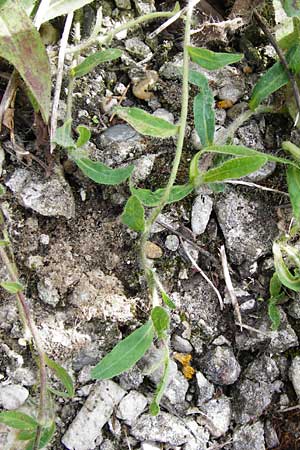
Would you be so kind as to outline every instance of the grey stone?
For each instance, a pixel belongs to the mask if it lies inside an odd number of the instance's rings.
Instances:
[[[115,450],[115,446],[114,443],[107,439],[105,440],[104,440],[100,447],[100,450]]]
[[[136,391],[132,391],[122,399],[119,405],[117,410],[116,415],[119,419],[124,420],[126,424],[131,425],[135,422],[138,417],[142,414],[147,404],[147,400],[144,395]]]
[[[292,361],[289,371],[289,377],[293,385],[293,386],[298,398],[300,398],[300,358],[299,356],[295,356]]]
[[[244,373],[244,376],[251,380],[256,381],[272,382],[276,380],[280,376],[280,372],[278,367],[276,363],[273,358],[264,354],[253,361],[247,368]]]
[[[146,58],[151,55],[152,55],[152,53],[149,47],[143,41],[136,37],[132,37],[134,38],[127,39],[125,42],[125,47],[128,52],[140,60],[142,60]]]
[[[279,446],[280,444],[277,433],[270,420],[267,420],[265,423],[264,430],[265,442],[268,449],[272,449]]]
[[[261,168],[245,177],[243,177],[244,180],[252,182],[258,182],[264,180],[273,174],[276,168],[276,163],[272,161],[269,161],[265,164],[261,167]]]
[[[119,380],[120,385],[123,389],[127,390],[136,389],[143,383],[144,377],[143,373],[142,372],[137,365],[135,367],[120,375]]]
[[[213,399],[209,401],[201,406],[201,411],[206,415],[203,417],[199,416],[200,423],[206,426],[213,437],[218,438],[223,435],[228,431],[230,424],[232,411],[231,406],[231,402],[228,397],[224,396],[224,395],[216,399]]]
[[[282,353],[290,348],[298,345],[298,339],[296,334],[287,319],[285,312],[279,307],[281,319],[279,329],[276,331],[271,331],[271,323],[264,305],[256,312],[256,317],[254,318],[249,315],[245,316],[243,319],[244,324],[255,328],[258,332],[247,330],[243,330],[243,332],[237,329],[235,339],[237,348],[240,350],[252,350],[259,349],[263,347],[273,353]]]
[[[163,347],[157,348],[153,344],[140,361],[138,362],[138,366],[144,375],[147,375],[152,382],[157,385],[160,381],[162,377],[164,369],[163,363],[165,354],[165,350]],[[167,384],[168,385],[178,372],[177,365],[173,360],[170,360],[169,371],[169,379]]]
[[[60,169],[56,169],[54,173],[48,178],[39,174],[30,171],[26,169],[17,169],[6,183],[16,196],[19,202],[26,208],[30,208],[35,211],[44,216],[62,216],[71,219],[75,214],[75,201],[70,187],[64,178]]]
[[[144,148],[143,137],[130,126],[126,124],[119,124],[111,127],[104,131],[97,140],[99,147],[94,150],[95,154],[95,158],[108,165],[120,164],[130,156],[134,156],[137,154],[142,154]]]
[[[134,2],[134,4],[138,14],[141,15],[147,14],[156,11],[155,4],[154,0],[133,0]]]
[[[290,316],[296,319],[300,319],[300,300],[297,295],[297,298],[293,299],[289,305],[288,306],[287,311]]]
[[[261,415],[271,403],[273,394],[276,390],[276,385],[262,381],[253,381],[248,379],[244,379],[237,385],[234,392],[233,403],[234,418],[237,423],[244,424],[252,420],[258,419]]]
[[[152,441],[141,442],[141,450],[160,450],[161,448],[161,446]]]
[[[271,250],[272,240],[277,234],[277,229],[275,219],[270,213],[270,209],[265,207],[259,200],[251,200],[245,196],[232,190],[219,196],[215,207],[218,221],[225,237],[226,245],[231,260],[234,264],[241,265],[244,263],[248,269],[258,258]]]
[[[201,372],[197,371],[196,376],[197,385],[198,389],[198,400],[197,404],[200,405],[204,404],[206,402],[212,398],[215,392],[214,385],[207,380]]]
[[[208,443],[209,437],[209,433],[204,428],[204,427],[199,426],[196,421],[190,418],[186,419],[185,420],[185,421],[187,428],[193,432],[191,439],[183,446],[183,450],[207,450]]]
[[[166,389],[165,390],[164,395],[162,399],[163,404],[165,404],[168,409],[172,411],[174,409],[179,412],[183,412],[186,407],[185,399],[187,391],[189,387],[189,384],[187,380],[181,372],[177,371],[177,372],[171,379]]]
[[[24,404],[29,394],[28,390],[22,386],[18,385],[9,385],[5,386],[0,386],[0,404],[2,408],[8,410],[12,410],[17,409]]]
[[[38,293],[40,300],[47,304],[54,307],[58,304],[60,300],[60,296],[51,278],[47,277],[43,278],[45,279],[40,280],[37,284]]]
[[[158,108],[158,109],[154,111],[153,116],[161,118],[173,124],[174,124],[174,115],[170,112],[167,110],[163,108]]]
[[[195,199],[192,208],[191,219],[191,223],[192,231],[197,235],[203,234],[205,230],[209,221],[213,206],[213,201],[210,195],[200,194]]]
[[[119,9],[123,9],[127,10],[131,9],[131,4],[130,0],[115,0],[116,5]]]
[[[168,235],[165,242],[165,245],[167,249],[173,252],[177,251],[177,250],[179,246],[179,238],[175,235]]]
[[[191,353],[193,349],[193,348],[189,341],[176,334],[173,334],[172,339],[172,345],[175,351],[176,350],[177,352],[186,353]]]
[[[259,126],[256,121],[252,120],[248,123],[248,124],[243,126],[238,129],[237,134],[240,140],[240,143],[250,148],[253,148],[259,150],[264,150],[264,146],[263,139]]]
[[[223,346],[217,346],[216,348],[210,349],[202,359],[201,361],[202,365],[201,366],[204,373],[210,381],[216,384],[225,385],[229,385],[234,383],[238,378],[240,374],[241,369],[239,364],[235,357],[233,352],[231,348]]]
[[[152,441],[166,443],[175,446],[182,445],[188,442],[192,439],[192,435],[187,426],[185,426],[184,422],[175,416],[161,411],[160,414],[156,416],[152,416],[149,414],[144,414],[138,418],[136,422],[132,427],[130,433],[137,439],[141,441]]]
[[[123,389],[111,380],[105,380],[95,385],[95,386],[81,409],[62,438],[62,442],[68,450],[90,450],[101,443],[99,440],[102,428],[112,415],[114,409],[119,403],[126,393]]]
[[[262,422],[257,422],[251,425],[246,425],[234,432],[233,439],[233,450],[265,450],[264,432],[264,428]]]
[[[232,106],[227,112],[227,117],[233,120],[235,119],[248,109],[249,107],[247,102],[242,101]]]
[[[134,161],[134,163],[135,168],[132,177],[134,183],[138,183],[138,182],[146,180],[152,171],[156,156],[157,155],[145,155]]]

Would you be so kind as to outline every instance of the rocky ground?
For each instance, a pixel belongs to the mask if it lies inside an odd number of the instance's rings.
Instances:
[[[268,284],[273,271],[272,240],[289,227],[291,212],[287,195],[238,185],[227,185],[224,192],[218,193],[205,189],[177,204],[166,207],[151,235],[152,254],[157,270],[177,308],[172,314],[170,341],[172,355],[171,374],[158,417],[152,417],[148,411],[149,402],[161,375],[160,369],[149,374],[149,369],[160,359],[161,349],[154,345],[134,369],[114,379],[95,383],[90,378],[90,370],[119,340],[146,320],[149,309],[146,287],[138,261],[138,236],[120,223],[120,215],[128,194],[127,186],[103,187],[89,181],[62,153],[57,155],[52,175],[48,178],[35,161],[21,160],[7,150],[3,164],[3,182],[7,187],[3,207],[22,282],[26,285],[26,294],[48,354],[59,362],[73,375],[77,395],[71,400],[61,399],[55,404],[57,431],[49,449],[98,450],[198,450],[223,448],[229,450],[298,449],[300,436],[298,400],[300,393],[299,319],[300,309],[297,294],[280,307],[281,323],[279,331],[272,331],[267,312]],[[159,25],[153,23],[119,38],[115,45],[125,50],[120,63],[101,67],[78,83],[74,92],[75,120],[92,128],[92,142],[89,148],[92,158],[113,166],[135,162],[135,177],[140,186],[151,188],[161,187],[167,179],[175,147],[172,139],[164,141],[144,137],[116,118],[109,122],[112,108],[130,84],[123,106],[137,105],[173,122],[179,120],[181,87],[179,69],[182,58],[182,28],[176,23],[152,41],[146,36]],[[31,408],[30,394],[35,394],[36,367],[23,335],[14,298],[2,292],[0,307],[0,406],[5,409]],[[218,133],[222,133],[245,107],[252,88],[262,68],[246,58],[242,63],[208,74],[217,101],[231,100],[230,109],[216,109]],[[256,115],[238,129],[233,141],[267,152],[279,154],[281,142],[291,136],[296,144],[300,137],[287,116]],[[137,15],[154,6],[149,0],[102,1],[105,21]],[[239,328],[225,285],[219,250],[224,243],[244,326]],[[282,168],[271,164],[247,180],[283,191],[287,191]],[[199,145],[190,116],[179,183],[186,181],[188,164]],[[225,299],[222,311],[216,293],[192,265],[189,254],[213,281]],[[22,449],[21,443],[12,444],[14,434],[1,425],[0,440],[2,449]],[[192,356],[191,365],[196,371],[192,378],[186,378],[180,354]],[[94,20],[95,10],[93,5],[84,8],[86,28]],[[18,137],[25,147],[31,145],[24,126]],[[240,51],[238,43],[241,36],[232,34],[230,44],[234,51]],[[154,78],[153,93],[148,99],[144,86]],[[163,5],[156,1],[156,8],[171,7],[175,2],[169,1]],[[225,46],[224,41],[213,41],[212,46]],[[202,40],[195,34],[195,44]],[[3,148],[9,150],[3,137]],[[2,278],[7,277],[2,267]]]

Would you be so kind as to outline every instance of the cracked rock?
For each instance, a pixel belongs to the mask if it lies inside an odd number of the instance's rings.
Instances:
[[[60,170],[61,169],[56,169],[55,173],[48,178],[39,174],[33,172],[26,169],[17,169],[6,183],[6,184],[13,192],[21,204],[26,208],[30,208],[35,211],[44,216],[62,216],[68,219],[70,219],[75,216],[75,201],[70,187],[64,178]]]
[[[218,438],[225,434],[228,430],[230,425],[232,409],[231,408],[231,402],[228,397],[224,396],[209,401],[201,406],[201,410],[206,416],[199,416],[198,421],[201,425],[205,425],[214,438]]]
[[[216,384],[223,385],[229,385],[234,383],[238,378],[240,374],[241,369],[239,364],[231,348],[223,346],[218,346],[208,351],[202,360],[202,370],[209,380]]]
[[[293,385],[293,386],[298,398],[300,398],[300,357],[298,356],[297,356],[293,358],[289,371],[289,377]]]
[[[265,450],[264,429],[263,425],[260,421],[251,425],[247,425],[241,428],[234,432],[233,439],[233,450]]]
[[[62,438],[62,442],[68,450],[89,450],[93,449],[102,442],[101,432],[102,428],[106,422],[110,419],[114,409],[119,403],[126,393],[123,389],[111,380],[104,380],[95,386],[81,409]]]

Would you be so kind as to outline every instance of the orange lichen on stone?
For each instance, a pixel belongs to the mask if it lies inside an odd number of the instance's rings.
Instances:
[[[193,376],[195,372],[195,370],[190,364],[190,363],[192,359],[192,355],[190,354],[178,353],[174,353],[174,359],[175,359],[181,363],[183,367],[182,368],[182,372],[186,379],[192,379]]]
[[[216,108],[223,109],[229,109],[233,106],[233,102],[229,99],[225,99],[225,100],[218,101],[216,105],[218,107]]]

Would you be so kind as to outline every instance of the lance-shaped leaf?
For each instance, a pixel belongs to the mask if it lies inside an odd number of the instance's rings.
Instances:
[[[91,371],[91,377],[94,379],[108,379],[120,374],[134,366],[142,357],[150,347],[154,337],[154,330],[152,321],[150,319],[147,323],[137,329],[114,347],[112,351],[101,360]]]
[[[170,372],[169,369],[170,361],[168,349],[166,349],[166,352],[165,357],[163,362],[164,366],[163,375],[156,389],[153,400],[152,401],[149,408],[151,415],[155,416],[159,414],[160,410],[159,404],[167,386],[169,380],[169,376]]]
[[[293,211],[293,214],[298,224],[300,223],[300,170],[295,167],[288,167],[286,172],[287,178],[288,190],[292,207]]]
[[[48,122],[50,107],[51,79],[50,67],[48,58],[45,47],[37,30],[29,18],[19,2],[10,0],[0,2],[0,56],[8,61],[14,66],[21,76],[38,105],[45,122]]]
[[[282,145],[283,150],[290,153],[296,161],[300,161],[300,148],[294,144],[289,141],[284,141],[286,142],[282,142],[281,147]]]
[[[208,70],[215,70],[224,67],[229,64],[237,63],[243,58],[244,54],[226,53],[214,52],[205,48],[200,48],[188,46],[188,50],[191,60],[196,63],[202,67]]]
[[[24,290],[24,286],[21,283],[17,282],[8,281],[4,281],[0,283],[0,284],[5,290],[11,294],[16,294]]]
[[[281,283],[285,286],[294,291],[299,292],[300,290],[300,275],[293,275],[288,268],[285,263],[283,259],[281,250],[280,245],[275,242],[273,244],[274,266],[275,265],[276,272]]]
[[[48,387],[49,390],[59,396],[67,398],[71,398],[73,397],[75,392],[73,383],[72,379],[66,370],[60,365],[53,360],[46,356],[46,358],[45,356],[47,366],[52,370],[65,388],[66,392],[59,391],[50,387]]]
[[[76,147],[79,148],[83,146],[90,141],[91,134],[90,130],[86,127],[82,125],[79,125],[76,129],[77,133],[78,131],[79,136],[76,142]]]
[[[46,8],[43,2],[38,10],[35,19],[35,23],[38,29],[42,23],[47,22],[59,16],[71,13],[71,12],[81,8],[87,4],[91,3],[94,0],[50,0]]]
[[[133,165],[128,166],[123,168],[119,168],[113,169],[107,166],[100,162],[95,162],[87,158],[76,158],[75,162],[85,175],[97,183],[101,184],[110,185],[116,185],[121,183],[128,179],[134,169]]]
[[[219,182],[228,179],[237,179],[250,174],[261,168],[267,161],[267,158],[262,156],[247,156],[243,157],[231,159],[225,162],[221,165],[202,174],[202,181],[206,183]]]
[[[273,66],[264,73],[255,86],[252,95],[249,105],[250,109],[255,110],[260,103],[266,98],[288,83],[289,79],[286,71],[280,62],[276,62]]]
[[[115,107],[114,110],[116,114],[130,124],[135,130],[144,135],[161,138],[165,138],[173,136],[178,133],[178,127],[163,119],[152,115],[139,108],[133,107],[132,108],[126,107]]]
[[[300,1],[298,0],[281,0],[282,5],[286,13],[289,17],[300,17]]]
[[[167,294],[165,291],[161,290],[161,293],[162,299],[166,306],[167,306],[171,309],[176,309],[176,306],[169,296]]]
[[[61,127],[57,128],[53,141],[55,143],[63,148],[70,149],[74,149],[76,148],[76,144],[74,140],[72,139],[71,134],[71,130],[72,120],[67,120]]]
[[[197,133],[200,138],[202,146],[206,146],[212,144],[214,139],[215,124],[214,103],[214,97],[212,92],[208,84],[206,77],[199,73],[194,71],[190,71],[189,76],[189,81],[194,84],[196,84],[200,89],[200,93],[194,98],[194,102],[193,106],[195,127]]]
[[[128,199],[121,217],[122,222],[130,228],[138,232],[143,232],[145,228],[145,213],[144,208],[138,197],[134,196],[130,196]]]
[[[0,415],[0,423],[2,423],[10,427],[20,430],[34,430],[38,427],[38,422],[32,417],[24,413],[17,411],[7,411],[5,412],[1,412]]]
[[[136,196],[145,206],[150,207],[154,207],[158,205],[165,191],[165,188],[161,188],[156,190],[157,191],[153,191],[146,189],[139,189],[132,187],[131,190],[132,194]],[[194,187],[190,184],[186,184],[184,185],[176,185],[172,187],[170,195],[167,203],[170,204],[181,200],[191,193]]]
[[[276,331],[279,327],[281,319],[279,309],[277,305],[278,301],[277,298],[271,298],[268,303],[268,314],[270,319],[272,323],[271,329],[274,331]]]
[[[159,306],[155,306],[151,312],[151,318],[156,332],[159,339],[164,339],[166,336],[166,332],[168,331],[170,323],[170,317],[168,312],[163,308]]]
[[[80,77],[85,75],[92,71],[95,67],[102,63],[114,60],[118,58],[122,55],[122,51],[116,48],[112,48],[105,50],[94,53],[85,58],[81,63],[70,70],[71,76],[76,77]]]
[[[51,440],[55,432],[56,428],[56,426],[54,422],[48,427],[43,428],[40,440],[39,447],[37,448],[41,449],[45,447]],[[35,431],[34,433],[27,431],[22,431],[18,434],[17,439],[20,440],[30,440],[25,449],[26,450],[32,450],[34,449],[34,445]]]

